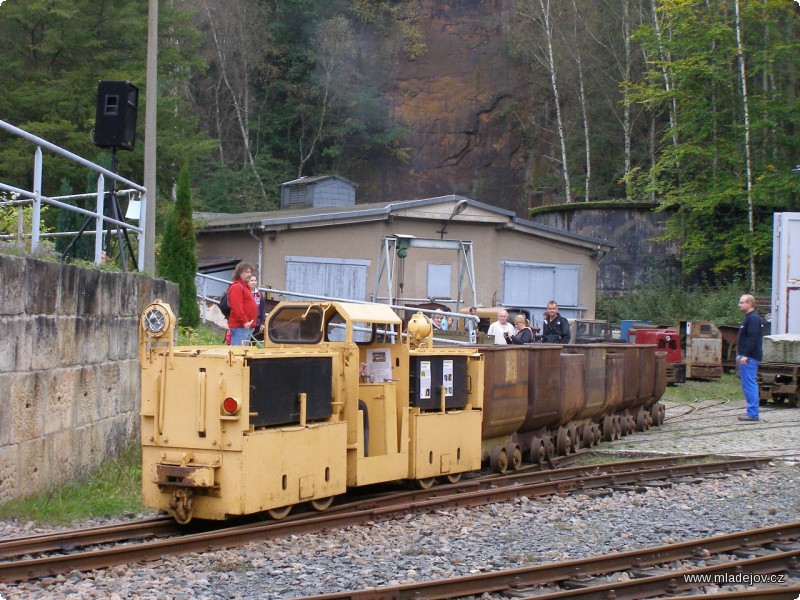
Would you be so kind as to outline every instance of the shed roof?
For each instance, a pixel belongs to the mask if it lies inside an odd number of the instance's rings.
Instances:
[[[357,184],[345,178],[338,175],[321,175],[319,176],[304,176],[294,180],[289,181],[279,184],[279,187],[313,183],[329,179],[338,179],[347,183],[357,188]]]

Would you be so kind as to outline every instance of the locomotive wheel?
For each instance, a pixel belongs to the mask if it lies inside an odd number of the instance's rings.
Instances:
[[[599,424],[593,422],[592,427],[592,435],[593,433],[592,444],[593,446],[599,444],[602,440],[602,434],[601,429]]]
[[[533,464],[541,464],[545,459],[546,453],[544,441],[539,436],[534,436],[531,441],[530,456],[530,462]]]
[[[509,465],[512,470],[517,470],[521,468],[522,464],[522,451],[520,445],[514,442],[510,442],[506,445],[505,449],[507,457],[509,457]]]
[[[435,484],[435,480],[434,476],[429,478],[423,478],[414,480],[414,485],[421,490],[426,490],[431,488]]]
[[[493,472],[498,473],[505,473],[508,469],[508,456],[505,448],[501,448],[498,446],[492,448],[490,459],[490,467]]]
[[[462,473],[450,473],[452,474],[447,474],[444,478],[447,482],[448,483],[453,484],[457,483],[461,480],[462,476]]]
[[[614,429],[613,422],[613,417],[609,416],[604,416],[602,424],[602,435],[604,441],[609,442],[614,439],[613,434]]]
[[[645,430],[649,430],[653,424],[653,420],[650,411],[644,411],[645,423]]]
[[[280,520],[286,517],[290,512],[292,508],[292,505],[282,507],[273,509],[269,509],[267,512],[271,518],[276,520]]]
[[[173,515],[176,521],[182,525],[188,524],[192,519],[194,504],[193,491],[185,489],[176,489],[170,501],[170,506],[173,510]]]
[[[324,498],[314,499],[309,502],[310,507],[314,510],[319,512],[327,510],[332,504],[334,499],[332,495]]]

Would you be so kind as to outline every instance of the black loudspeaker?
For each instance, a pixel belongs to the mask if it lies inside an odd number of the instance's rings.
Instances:
[[[138,96],[138,88],[129,82],[123,81],[99,81],[96,109],[96,118],[94,136],[94,144],[99,147],[134,150],[137,118]]]

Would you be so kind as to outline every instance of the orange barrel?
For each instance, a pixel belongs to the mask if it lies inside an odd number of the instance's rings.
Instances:
[[[642,405],[649,404],[652,400],[654,394],[654,390],[656,371],[656,345],[640,345],[640,351],[638,405]]]
[[[617,354],[607,351],[606,358],[605,403],[607,414],[613,414],[623,409],[624,402],[625,359],[622,354]],[[599,418],[594,419],[599,422]]]
[[[482,439],[488,439],[513,433],[518,430],[525,418],[528,402],[528,380],[529,374],[527,349],[523,346],[484,345],[478,349],[484,356],[484,389]]]
[[[534,431],[544,427],[553,428],[558,426],[560,409],[561,351],[561,346],[545,344],[533,344],[524,347],[528,350],[528,382],[527,409],[524,421],[519,431]]]
[[[668,364],[666,352],[655,352],[655,374],[653,394],[654,401],[659,401],[665,392],[667,384],[667,368]]]
[[[599,419],[606,411],[605,401],[606,397],[605,389],[606,381],[606,364],[607,344],[580,344],[564,346],[561,352],[567,354],[583,354],[585,358],[584,363],[584,404],[575,418],[579,419]]]
[[[623,397],[620,409],[629,409],[638,406],[639,383],[640,349],[644,346],[632,344],[614,344],[608,346],[608,353],[622,355],[624,363],[623,372],[624,376],[623,381]]]

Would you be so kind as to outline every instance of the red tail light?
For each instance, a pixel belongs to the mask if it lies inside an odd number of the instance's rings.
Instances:
[[[234,415],[239,411],[241,404],[239,400],[232,397],[228,397],[223,400],[222,405],[223,412],[228,415]]]

